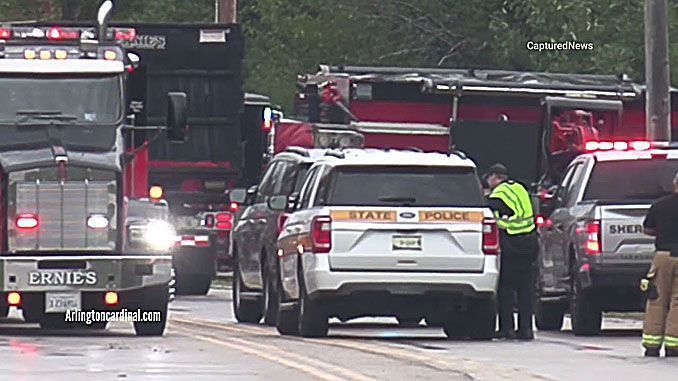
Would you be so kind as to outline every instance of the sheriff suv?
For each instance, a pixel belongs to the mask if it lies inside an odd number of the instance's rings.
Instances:
[[[678,150],[661,149],[596,152],[578,156],[567,168],[560,183],[550,191],[551,205],[539,229],[540,247],[538,266],[536,325],[539,330],[560,330],[563,324],[564,314],[569,311],[574,335],[597,335],[601,328],[602,312],[611,311],[619,312],[642,311],[644,306],[639,284],[651,264],[654,251],[654,238],[644,234],[642,224],[648,209],[654,201],[672,191],[672,180],[678,169]]]
[[[431,325],[443,327],[448,336],[466,336],[478,339],[491,339],[495,328],[495,299],[498,276],[498,230],[484,199],[474,163],[462,153],[449,154],[369,149],[348,149],[330,152],[316,161],[307,174],[298,201],[290,203],[285,197],[270,197],[269,208],[292,210],[278,238],[280,297],[277,326],[280,333],[308,336],[326,336],[329,317],[336,317],[343,321],[363,316],[393,316],[400,320],[418,322],[422,317]]]

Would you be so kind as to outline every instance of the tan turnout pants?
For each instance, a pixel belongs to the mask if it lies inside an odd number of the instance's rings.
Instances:
[[[658,295],[657,299],[647,301],[643,330],[642,345],[646,348],[660,348],[664,342],[666,349],[678,349],[678,257],[671,257],[668,251],[657,251],[654,257],[652,265],[647,277],[650,282],[650,287],[655,286]]]

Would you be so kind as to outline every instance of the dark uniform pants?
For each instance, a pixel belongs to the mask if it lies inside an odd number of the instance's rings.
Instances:
[[[498,295],[499,323],[500,331],[506,333],[514,330],[514,319],[513,315],[514,297],[517,294],[519,318],[518,327],[520,332],[532,331],[534,287],[533,260],[524,258],[502,258],[501,262]]]
[[[664,342],[666,349],[678,351],[678,257],[671,257],[669,251],[657,251],[648,275],[650,289],[656,288],[655,296],[649,296],[647,304],[643,330],[642,343],[645,348],[660,348]]]

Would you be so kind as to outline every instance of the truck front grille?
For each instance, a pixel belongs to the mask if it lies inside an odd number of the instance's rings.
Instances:
[[[73,180],[69,179],[57,181],[36,179],[32,181],[10,181],[10,200],[8,214],[8,242],[10,251],[62,251],[66,250],[81,251],[106,251],[115,249],[117,224],[116,207],[116,181],[87,180]],[[35,215],[38,220],[38,227],[22,230],[16,226],[16,218],[21,215]],[[93,216],[105,216],[109,222],[108,227],[94,229],[88,226],[88,219]]]

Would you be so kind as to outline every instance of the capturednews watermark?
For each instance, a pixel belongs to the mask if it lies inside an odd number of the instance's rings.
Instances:
[[[119,311],[99,311],[93,310],[85,311],[78,309],[68,309],[65,314],[64,322],[84,323],[89,325],[95,322],[162,322],[162,313],[159,311],[144,311],[140,309],[132,310],[123,309]]]
[[[547,50],[550,51],[589,51],[594,49],[594,44],[591,42],[565,41],[563,42],[545,42],[527,41],[526,48],[531,51],[539,51],[539,52]]]

